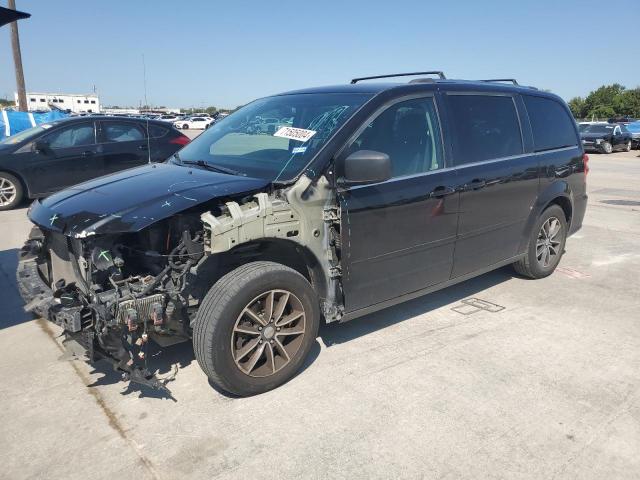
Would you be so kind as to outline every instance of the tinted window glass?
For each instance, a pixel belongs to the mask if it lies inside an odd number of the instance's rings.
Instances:
[[[523,99],[525,103],[533,132],[535,151],[542,151],[551,149],[577,145],[577,139],[573,124],[574,122],[565,109],[560,103],[550,99],[524,95]]]
[[[398,177],[420,173],[443,167],[443,154],[438,120],[434,103],[432,98],[420,98],[394,104],[374,119],[350,146],[347,154],[360,150],[371,150],[386,153],[390,157],[392,165],[392,177]]]
[[[511,96],[479,95],[448,95],[448,101],[454,136],[453,140],[454,160],[457,165],[517,155],[523,153],[522,138],[518,118],[513,100]]]
[[[123,123],[107,122],[109,123],[104,123],[102,128],[104,140],[106,142],[121,142],[143,140],[144,136],[140,128],[133,124],[129,123]]]
[[[162,137],[167,134],[168,130],[169,129],[160,126],[154,125],[150,125],[148,129],[149,131],[149,136],[153,138],[158,138]]]
[[[83,124],[79,125],[76,125],[52,132],[52,133],[43,137],[43,140],[47,142],[52,149],[58,149],[76,147],[90,145],[95,143],[95,138],[93,124]]]

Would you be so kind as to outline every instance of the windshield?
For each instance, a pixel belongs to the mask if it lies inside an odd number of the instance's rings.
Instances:
[[[614,125],[594,124],[592,125],[588,125],[583,131],[583,133],[610,133],[614,130]]]
[[[372,96],[365,94],[295,94],[264,98],[253,102],[214,124],[207,130],[179,152],[180,161],[187,162],[203,161],[213,166],[223,167],[243,175],[271,180],[287,181],[298,175],[336,130],[363,104]]]
[[[0,144],[4,144],[13,145],[20,143],[23,141],[28,140],[36,136],[52,126],[48,124],[44,124],[20,132],[16,134],[6,138],[0,140]]]

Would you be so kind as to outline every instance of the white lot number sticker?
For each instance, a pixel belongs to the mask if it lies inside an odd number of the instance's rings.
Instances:
[[[281,137],[299,141],[302,142],[306,142],[311,138],[317,133],[316,131],[298,128],[288,127],[282,127],[277,131],[273,135],[277,137]]]

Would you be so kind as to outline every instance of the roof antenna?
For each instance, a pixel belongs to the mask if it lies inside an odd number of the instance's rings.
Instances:
[[[149,108],[148,107],[147,93],[146,74],[146,66],[144,53],[142,54],[143,72],[144,98],[145,102],[145,107]],[[149,123],[149,119],[147,114],[146,123],[147,149],[148,157],[148,164],[151,164],[151,151],[150,144]]]

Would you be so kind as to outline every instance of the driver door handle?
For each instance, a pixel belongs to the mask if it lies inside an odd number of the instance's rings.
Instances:
[[[81,153],[81,156],[84,157],[90,157],[94,155],[96,153],[93,151],[88,150]]]
[[[475,179],[468,183],[462,186],[462,191],[469,191],[478,190],[484,188],[486,185],[486,181],[481,179]]]
[[[429,194],[429,198],[442,198],[449,195],[456,193],[456,189],[452,187],[448,186],[439,186],[432,190]]]

